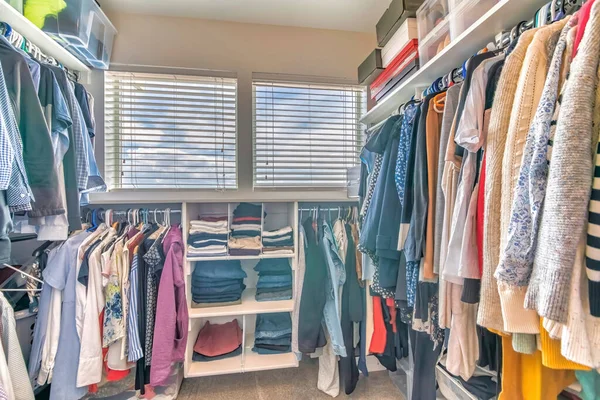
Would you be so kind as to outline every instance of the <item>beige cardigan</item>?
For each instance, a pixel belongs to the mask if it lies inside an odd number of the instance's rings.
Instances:
[[[481,283],[481,293],[477,321],[478,325],[497,331],[503,331],[504,327],[497,284],[493,275],[499,262],[500,250],[500,211],[502,184],[502,166],[507,133],[508,129],[516,91],[518,78],[523,64],[528,46],[532,41],[537,29],[532,29],[522,34],[515,48],[507,58],[497,88],[491,113],[485,153],[486,157],[486,169],[484,215],[485,222],[483,237],[483,267]]]
[[[539,29],[535,34],[532,42],[528,48],[517,86],[516,96],[512,111],[504,153],[502,168],[501,218],[500,235],[500,251],[506,247],[514,194],[521,167],[521,163],[528,132],[542,94],[548,70],[549,61],[553,55],[557,40],[569,18],[565,19]],[[498,281],[498,285],[504,322],[504,328],[505,332],[537,334],[540,327],[538,315],[535,311],[523,308],[527,286],[517,286],[509,282]]]

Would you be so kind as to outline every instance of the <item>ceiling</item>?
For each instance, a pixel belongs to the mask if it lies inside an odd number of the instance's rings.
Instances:
[[[361,32],[375,32],[375,25],[392,0],[98,0],[103,9],[109,12],[122,12],[144,14],[189,17],[214,20],[275,25],[330,29]]]

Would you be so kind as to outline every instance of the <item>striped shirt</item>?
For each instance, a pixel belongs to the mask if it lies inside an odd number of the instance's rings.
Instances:
[[[589,281],[589,297],[591,314],[596,317],[600,317],[600,142],[597,145],[597,153],[595,159],[594,175],[592,189],[591,198],[589,204],[589,217],[586,253],[586,270]]]
[[[129,302],[127,330],[129,346],[128,349],[128,362],[135,362],[144,356],[140,340],[137,321],[139,313],[138,292],[139,292],[138,273],[138,258],[136,253],[133,258],[129,277],[130,283],[129,296]]]

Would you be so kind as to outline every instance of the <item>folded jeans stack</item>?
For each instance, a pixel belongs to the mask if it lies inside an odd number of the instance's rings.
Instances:
[[[228,219],[225,215],[224,217],[206,217],[199,220],[194,220],[190,222],[190,230],[189,232],[187,254],[192,257],[199,257],[222,256],[227,255],[228,225]]]
[[[263,232],[262,237],[263,252],[271,254],[279,254],[283,255],[288,254],[293,254],[294,250],[293,230],[290,226],[273,231],[267,231]]]
[[[289,313],[272,313],[270,314],[261,314],[257,315],[255,331],[255,341],[253,351],[262,355],[288,353],[291,349],[291,341],[292,325],[291,318]]]
[[[209,320],[202,328],[199,333],[194,348],[193,361],[200,362],[208,362],[237,356],[242,354],[242,339],[243,333],[236,318],[232,321],[224,324],[211,324]]]
[[[192,275],[192,308],[211,307],[240,304],[242,292],[246,287],[243,281],[247,276],[241,267],[240,260],[220,260],[218,261],[206,261],[196,262]]]
[[[247,256],[260,255],[262,248],[260,240],[262,220],[262,206],[248,203],[240,203],[233,212],[233,218],[231,227],[232,231],[229,243],[230,251],[230,255]]]
[[[292,276],[290,264],[288,259],[263,259],[255,266],[254,270],[257,271],[259,276],[257,284],[256,301],[269,301],[290,300],[292,297]]]

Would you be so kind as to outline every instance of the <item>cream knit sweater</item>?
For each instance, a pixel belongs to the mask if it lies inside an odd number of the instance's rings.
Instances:
[[[516,96],[511,115],[502,168],[501,223],[501,250],[505,256],[514,251],[513,247],[507,248],[510,221],[513,216],[513,207],[519,174],[521,169],[526,140],[542,95],[548,71],[549,61],[553,56],[556,43],[560,34],[569,19],[568,18],[541,28],[534,36],[533,40],[528,49],[518,82]],[[535,334],[539,333],[539,318],[534,310],[526,310],[523,305],[532,268],[515,263],[506,262],[501,253],[501,263],[495,274],[497,279],[504,321],[504,330],[513,333],[522,333]],[[512,227],[520,228],[517,219]]]
[[[549,172],[547,191],[539,234],[539,240],[534,265],[534,270],[525,301],[525,306],[538,312],[540,316],[561,323],[567,323],[569,311],[569,291],[575,258],[582,230],[587,222],[587,213],[591,190],[592,174],[592,158],[590,152],[592,144],[592,123],[597,81],[597,72],[600,54],[600,2],[593,5],[591,14],[578,52],[571,65],[569,80],[564,93],[556,129]]]
[[[500,211],[502,184],[502,166],[507,133],[508,129],[516,91],[518,78],[523,64],[528,46],[532,41],[537,29],[533,29],[523,33],[512,53],[507,58],[497,88],[491,113],[485,153],[486,157],[486,170],[484,216],[486,222],[484,227],[483,240],[483,269],[481,283],[481,292],[477,323],[484,327],[503,332],[504,327],[497,284],[493,275],[499,262],[500,250]]]

